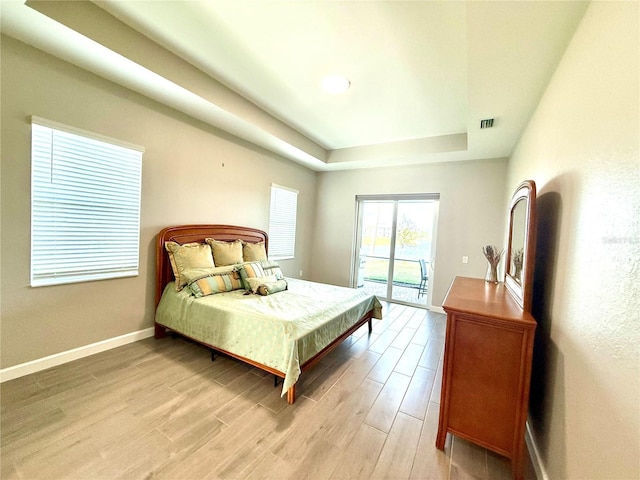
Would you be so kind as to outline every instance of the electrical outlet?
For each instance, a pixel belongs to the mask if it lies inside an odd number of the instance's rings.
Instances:
[[[462,262],[463,264],[467,264],[468,262],[468,256],[463,256],[462,258]]]
[[[299,276],[302,277],[303,273],[303,272],[301,269],[299,272]]]

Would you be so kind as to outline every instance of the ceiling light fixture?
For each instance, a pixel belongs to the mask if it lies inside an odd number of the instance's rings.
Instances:
[[[322,80],[321,84],[324,91],[331,94],[338,94],[345,93],[349,89],[350,85],[350,81],[345,77],[337,75],[326,75]]]

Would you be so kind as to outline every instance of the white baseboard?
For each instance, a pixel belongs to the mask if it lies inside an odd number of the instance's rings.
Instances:
[[[446,314],[446,313],[442,307],[434,306],[433,305],[428,307],[428,310],[433,311],[439,313]]]
[[[526,424],[525,439],[531,460],[534,470],[536,474],[537,480],[549,480],[549,476],[547,475],[546,470],[542,461],[541,456],[532,432],[529,422],[527,420]]]
[[[144,329],[95,343],[52,355],[0,370],[0,383],[41,371],[46,369],[82,358],[150,337],[154,336],[154,327]]]

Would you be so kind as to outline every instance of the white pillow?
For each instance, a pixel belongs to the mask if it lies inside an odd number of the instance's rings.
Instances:
[[[251,278],[247,278],[246,281],[248,282],[250,289],[252,293],[256,293],[259,287],[264,284],[273,282],[277,281],[276,275],[268,275],[270,276]]]

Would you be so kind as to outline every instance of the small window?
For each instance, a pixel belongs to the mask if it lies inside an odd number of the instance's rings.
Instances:
[[[140,218],[142,148],[130,145],[49,121],[33,117],[32,124],[31,242],[31,286],[52,285],[138,275]]]
[[[298,191],[277,185],[271,185],[271,196],[269,230],[269,257],[276,259],[293,258],[295,251],[296,217],[297,215],[297,199]]]

